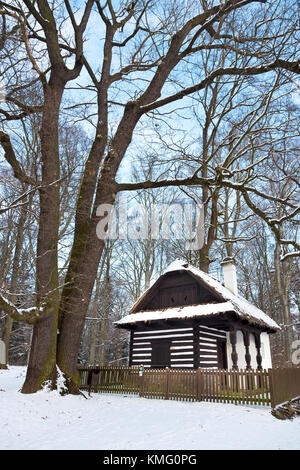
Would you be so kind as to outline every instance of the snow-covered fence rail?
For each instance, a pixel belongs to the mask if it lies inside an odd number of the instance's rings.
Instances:
[[[254,370],[202,369],[193,370],[181,369],[143,369],[141,376],[138,367],[82,367],[79,369],[80,375],[80,385],[81,389],[95,392],[137,394],[143,397],[151,398],[192,401],[206,401],[242,404],[271,405],[269,374],[268,370]]]

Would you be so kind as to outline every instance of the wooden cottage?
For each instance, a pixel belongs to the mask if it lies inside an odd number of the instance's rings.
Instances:
[[[258,369],[271,367],[269,336],[278,330],[279,327],[268,315],[237,294],[236,269],[232,259],[226,259],[222,262],[225,286],[209,275],[183,261],[176,260],[136,302],[127,316],[115,323],[116,327],[130,329],[130,342],[129,365],[134,366],[142,365],[154,368],[236,368]]]

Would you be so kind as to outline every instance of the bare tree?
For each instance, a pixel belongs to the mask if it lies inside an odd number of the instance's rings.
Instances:
[[[27,69],[28,87],[37,80],[42,91],[40,103],[31,105],[22,103],[9,91],[8,109],[2,111],[6,121],[18,120],[20,115],[42,112],[40,132],[41,168],[39,179],[29,177],[18,163],[9,135],[5,131],[1,136],[0,142],[16,177],[38,189],[40,210],[36,263],[36,280],[37,302],[30,312],[21,312],[1,297],[0,305],[11,316],[35,323],[29,364],[23,392],[28,393],[37,391],[46,380],[52,380],[55,386],[56,364],[65,375],[69,392],[78,393],[77,359],[83,327],[105,241],[97,239],[96,226],[99,220],[96,209],[103,204],[113,204],[117,193],[123,190],[133,190],[175,185],[199,185],[212,188],[227,187],[239,190],[249,207],[269,224],[278,237],[278,223],[271,220],[253,201],[252,195],[283,204],[290,208],[289,218],[297,212],[292,201],[263,193],[249,184],[248,177],[236,183],[227,167],[218,169],[212,177],[198,176],[198,170],[182,179],[121,183],[116,180],[119,168],[132,141],[134,132],[153,114],[164,108],[172,111],[177,102],[205,89],[221,77],[253,77],[265,74],[276,74],[280,68],[288,75],[300,73],[295,40],[298,31],[292,18],[297,4],[246,0],[233,0],[183,5],[181,1],[159,4],[146,0],[131,2],[123,1],[115,7],[110,0],[103,7],[99,0],[88,0],[80,11],[74,12],[70,1],[54,2],[53,9],[46,0],[24,0],[21,5],[16,1],[12,4],[2,3],[1,16],[5,17],[9,27],[5,29],[4,42],[16,53],[16,40],[21,47],[17,53]],[[77,103],[88,110],[88,116],[95,126],[95,134],[85,166],[76,207],[74,238],[61,297],[58,280],[58,252],[60,172],[58,138],[58,124],[63,94],[67,85],[79,77],[84,66],[90,80],[85,92],[95,92],[96,103]],[[193,58],[205,51],[214,49],[221,55],[226,51],[233,51],[235,61],[228,60],[221,68],[212,63],[201,69],[201,75],[195,84],[186,81],[185,67],[193,68]],[[99,35],[105,34],[102,50],[102,59],[90,59],[84,44],[83,36],[92,18],[102,25]],[[13,77],[18,68],[18,61],[12,63],[6,55],[6,68]],[[72,29],[65,34],[66,20]],[[298,248],[297,244],[289,240],[286,244]]]

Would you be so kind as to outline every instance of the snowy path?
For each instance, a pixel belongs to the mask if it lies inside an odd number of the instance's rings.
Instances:
[[[150,400],[137,397],[102,394],[94,394],[87,400],[82,397],[60,397],[54,392],[42,391],[33,395],[24,395],[19,392],[25,376],[25,367],[11,367],[8,371],[0,370],[0,449],[38,449],[42,450],[51,449],[79,450],[100,449],[146,449],[193,450],[208,449],[300,449],[300,419],[289,421],[279,421],[270,415],[270,408],[208,403],[194,403],[158,400]]]

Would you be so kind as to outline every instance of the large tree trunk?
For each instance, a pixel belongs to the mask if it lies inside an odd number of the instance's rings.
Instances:
[[[60,307],[60,333],[58,341],[57,363],[59,367],[69,379],[68,385],[71,393],[75,393],[79,378],[77,367],[77,360],[81,336],[99,264],[105,245],[105,241],[97,237],[96,228],[101,219],[96,214],[97,208],[103,204],[113,205],[116,197],[116,187],[115,180],[118,169],[124,155],[131,141],[134,129],[140,117],[139,109],[131,103],[125,107],[124,114],[112,143],[111,148],[105,161],[100,177],[94,179],[94,190],[91,190],[87,183],[91,179],[87,170],[82,185],[77,206],[78,217],[75,232],[68,272],[66,276],[67,284],[63,290]],[[99,154],[92,150],[88,163],[91,169],[93,162],[99,158]],[[96,186],[96,196],[93,204],[93,196]],[[92,213],[91,217],[87,216]]]
[[[39,228],[37,246],[36,282],[37,306],[45,300],[45,310],[49,309],[49,313],[35,323],[33,330],[32,343],[27,371],[26,379],[22,389],[22,393],[33,393],[40,389],[45,381],[55,382],[56,372],[56,355],[58,320],[59,297],[58,284],[58,270],[57,251],[59,220],[59,183],[55,183],[59,178],[58,122],[60,104],[64,87],[62,83],[54,80],[44,87],[45,96],[43,118],[41,129],[42,182],[43,186],[39,193],[40,201]]]
[[[31,349],[26,378],[22,389],[22,393],[32,393],[40,389],[44,382],[50,380],[55,388],[57,372],[56,360],[58,325],[59,300],[58,279],[58,234],[60,209],[59,204],[60,189],[59,174],[60,167],[58,141],[58,128],[60,105],[65,86],[68,81],[76,79],[79,75],[83,65],[83,36],[94,4],[94,0],[86,0],[83,13],[79,22],[75,20],[70,2],[64,2],[68,15],[64,18],[63,8],[59,14],[59,18],[62,22],[58,21],[51,5],[46,0],[39,0],[35,2],[25,0],[26,8],[22,14],[22,5],[18,8],[7,6],[8,10],[1,13],[17,19],[19,27],[12,27],[12,37],[20,32],[32,67],[39,77],[39,82],[43,87],[44,97],[42,109],[43,117],[40,132],[42,185],[38,187],[40,200],[39,227],[37,245],[36,278],[36,311],[39,315],[39,320],[35,319]],[[34,52],[29,43],[27,32],[27,22],[23,22],[23,18],[30,16],[29,23],[37,24],[37,30],[43,38],[41,42],[46,43],[48,55],[43,52],[44,61],[41,65],[39,52],[37,62]],[[62,36],[61,26],[67,18],[70,18],[70,26],[73,30],[74,40],[70,46],[61,47],[65,40]],[[36,111],[31,108],[24,105],[26,111],[25,115]],[[24,64],[21,51],[20,62]],[[20,177],[18,165],[16,176]],[[70,67],[73,58],[75,66]],[[39,112],[42,106],[37,106]],[[9,311],[11,305],[6,305]],[[12,160],[16,157],[9,155]],[[65,50],[68,49],[67,56]]]
[[[60,312],[60,334],[58,339],[57,362],[59,367],[69,379],[69,391],[75,394],[78,381],[77,360],[82,332],[96,277],[99,263],[104,249],[104,241],[97,238],[96,233],[96,227],[98,220],[94,217],[89,228],[89,238],[87,243],[82,245],[82,249],[80,263],[77,264],[77,272],[73,272],[71,277],[71,273],[67,276],[68,282],[72,282],[72,286],[64,289],[62,296],[61,303],[62,308]],[[113,198],[111,198],[109,203],[113,204]],[[107,197],[105,201],[107,204]]]
[[[77,368],[77,360],[81,336],[87,311],[91,297],[99,263],[104,247],[104,241],[97,238],[96,227],[100,219],[96,215],[97,208],[103,204],[114,204],[117,186],[115,180],[119,166],[131,141],[135,127],[143,113],[140,107],[154,101],[160,96],[161,90],[169,74],[179,60],[177,56],[185,36],[185,30],[174,37],[164,62],[158,67],[154,77],[144,94],[136,101],[129,101],[125,107],[123,115],[114,137],[110,143],[108,154],[102,164],[101,175],[97,178],[99,163],[99,156],[104,155],[107,144],[107,92],[109,83],[108,77],[112,51],[112,31],[108,27],[105,46],[107,57],[102,72],[101,84],[98,95],[98,104],[99,116],[96,137],[87,163],[76,210],[76,222],[74,239],[68,271],[66,277],[67,286],[63,290],[60,307],[60,333],[58,341],[57,363],[65,375],[70,379],[68,383],[70,392],[74,394],[78,390],[79,376]],[[93,203],[94,193],[96,198]]]

